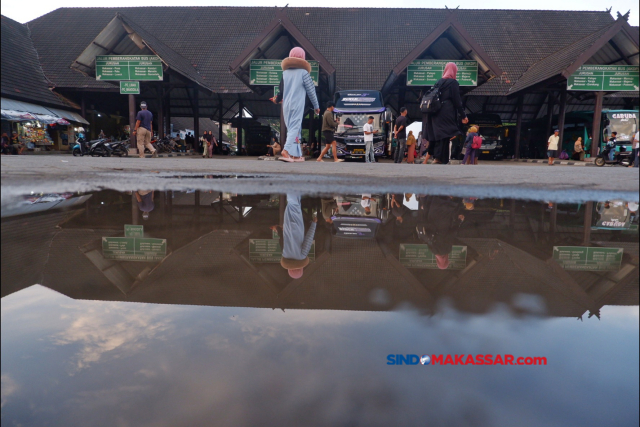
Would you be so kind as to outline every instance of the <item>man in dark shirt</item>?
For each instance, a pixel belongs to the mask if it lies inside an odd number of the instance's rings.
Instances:
[[[158,157],[155,148],[151,145],[152,129],[153,114],[147,110],[147,105],[144,101],[140,103],[141,110],[137,113],[135,128],[133,132],[136,137],[138,152],[140,158],[145,158],[145,152],[144,154],[145,146],[151,152],[153,157]]]
[[[408,112],[405,106],[400,109],[400,116],[396,120],[394,128],[394,136],[398,142],[398,146],[395,154],[394,163],[402,163],[404,159],[404,156],[406,148],[406,135],[407,119],[406,117]]]

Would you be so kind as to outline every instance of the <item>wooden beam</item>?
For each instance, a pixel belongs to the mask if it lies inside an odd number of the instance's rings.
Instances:
[[[593,120],[592,135],[591,150],[591,157],[595,158],[597,155],[600,142],[600,130],[602,114],[602,105],[604,96],[604,92],[598,91],[596,94],[594,111]]]
[[[516,130],[515,147],[515,158],[520,160],[520,148],[521,136],[523,113],[523,105],[524,95],[520,95],[518,99],[517,112]]]

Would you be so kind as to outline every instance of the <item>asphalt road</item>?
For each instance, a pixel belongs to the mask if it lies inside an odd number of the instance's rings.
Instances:
[[[2,156],[1,165],[2,198],[33,192],[89,191],[99,189],[129,190],[151,188],[159,190],[170,189],[178,190],[191,189],[227,191],[237,193],[274,193],[278,192],[331,193],[408,192],[420,194],[443,194],[466,197],[498,197],[573,202],[618,198],[638,202],[639,193],[638,169],[619,167],[548,166],[543,164],[503,162],[488,162],[475,166],[445,165],[414,165],[386,163],[367,164],[354,162],[337,163],[308,161],[303,163],[287,163],[275,161],[260,161],[254,158],[228,157],[205,159],[198,157],[146,158],[107,158],[73,157],[69,155]]]

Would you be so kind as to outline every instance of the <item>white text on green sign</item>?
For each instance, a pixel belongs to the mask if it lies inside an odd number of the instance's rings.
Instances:
[[[567,80],[567,89],[577,91],[637,91],[640,89],[639,76],[639,66],[635,65],[583,65],[576,70]]]
[[[161,59],[157,56],[153,55],[125,55],[111,56],[105,55],[103,56],[96,56],[96,62],[95,66],[96,72],[96,80],[134,80],[159,81],[163,80],[163,68]]]
[[[590,247],[568,246],[554,246],[553,251],[553,258],[564,270],[593,271],[616,271],[620,269],[623,253],[623,248]]]
[[[137,81],[120,81],[120,94],[140,94],[140,83]]]
[[[458,61],[423,59],[425,60],[415,60],[410,63],[407,69],[407,86],[433,86],[437,81],[441,79],[443,75],[444,69],[447,63],[452,62],[456,64],[458,68],[457,79],[460,86],[477,86],[478,78],[478,65],[477,61],[466,60]]]
[[[166,239],[127,237],[102,237],[102,249],[103,257],[107,259],[126,261],[160,261],[165,257],[167,248]]]
[[[259,59],[255,60],[251,60],[250,69],[250,85],[265,85],[274,86],[279,85],[282,78],[283,71],[281,65],[283,60],[263,59]],[[318,86],[319,80],[319,61],[308,61],[311,66],[311,71],[310,75],[313,81],[315,86]]]
[[[402,265],[408,268],[429,269],[439,269],[436,257],[427,244],[400,244],[399,253],[399,260]],[[447,269],[464,269],[466,265],[467,246],[454,245],[448,256],[449,263]]]

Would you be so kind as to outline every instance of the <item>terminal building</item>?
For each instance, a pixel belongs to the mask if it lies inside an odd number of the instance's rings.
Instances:
[[[321,105],[332,99],[337,90],[380,90],[387,108],[395,112],[406,105],[411,121],[422,121],[419,105],[420,94],[432,84],[419,66],[440,61],[471,61],[475,71],[470,74],[468,86],[462,86],[463,101],[468,114],[497,116],[503,125],[507,157],[538,157],[552,127],[560,127],[563,144],[572,147],[576,135],[583,134],[593,155],[617,119],[606,111],[619,111],[625,121],[625,130],[637,129],[639,30],[628,23],[629,14],[612,16],[611,11],[480,10],[427,9],[214,7],[136,7],[128,8],[61,8],[23,25],[2,16],[2,77],[3,115],[5,98],[16,93],[9,84],[24,92],[19,78],[8,83],[4,69],[21,68],[19,53],[5,45],[5,26],[19,29],[39,63],[41,78],[48,93],[64,100],[86,122],[91,138],[103,130],[108,135],[119,135],[127,131],[140,100],[145,100],[156,117],[154,124],[159,137],[169,134],[174,118],[190,118],[197,135],[201,118],[236,127],[239,148],[264,147],[262,127],[279,125],[280,108],[269,100],[274,94],[275,84],[266,72],[256,79],[255,60],[283,60],[294,45],[304,48],[308,60],[317,61],[317,92]],[[106,81],[96,71],[96,56],[152,56],[160,59],[162,79],[140,81],[139,94],[121,94],[118,81]],[[310,138],[320,134],[319,118],[303,122]],[[222,139],[222,126],[218,126],[218,139]]]

